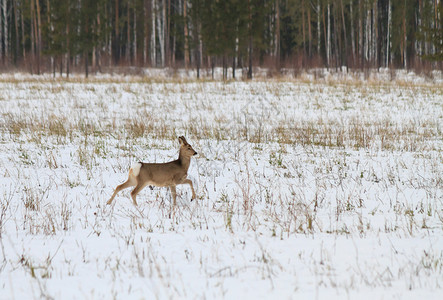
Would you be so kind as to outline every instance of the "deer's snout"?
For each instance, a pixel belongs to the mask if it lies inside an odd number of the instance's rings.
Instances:
[[[194,156],[198,154],[198,153],[194,151],[194,155],[193,153]]]

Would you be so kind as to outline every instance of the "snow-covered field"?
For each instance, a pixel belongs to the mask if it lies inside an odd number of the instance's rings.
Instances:
[[[368,80],[339,80],[281,79],[229,82],[153,79],[123,76],[65,80],[42,77],[2,75],[0,79],[0,299],[317,299],[440,299],[443,294],[443,85],[438,83]],[[179,135],[183,135],[199,154],[192,159],[189,176],[194,182],[198,199],[192,202],[189,186],[178,186],[178,203],[175,214],[169,219],[171,193],[165,188],[144,189],[138,196],[138,207],[133,206],[128,189],[120,193],[112,206],[105,205],[116,186],[126,180],[129,166],[135,161],[164,162],[177,158]]]

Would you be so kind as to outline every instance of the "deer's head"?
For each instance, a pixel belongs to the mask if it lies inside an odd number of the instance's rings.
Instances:
[[[185,156],[187,157],[191,157],[197,154],[197,153],[192,147],[186,140],[184,136],[180,136],[179,138],[180,146],[180,153]]]

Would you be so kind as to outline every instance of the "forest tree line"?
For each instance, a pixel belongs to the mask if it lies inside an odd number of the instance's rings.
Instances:
[[[230,66],[234,77],[236,69],[244,70],[251,78],[253,66],[262,66],[279,71],[282,67],[295,68],[310,68],[317,67],[338,68],[343,66],[363,69],[384,67],[391,68],[442,68],[443,54],[443,0],[0,0],[0,64],[4,70],[11,68],[25,69],[34,74],[51,71],[69,74],[74,70],[83,70],[87,76],[90,71],[100,71],[104,68],[119,66],[188,68],[202,69],[223,65],[224,77]]]

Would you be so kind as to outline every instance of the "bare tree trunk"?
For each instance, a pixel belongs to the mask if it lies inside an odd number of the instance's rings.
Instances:
[[[227,55],[223,55],[223,69],[224,77],[225,79],[223,80],[227,80],[228,78],[228,60]]]
[[[364,50],[363,43],[364,45],[363,36],[363,11],[362,7],[361,0],[358,0],[358,36],[357,41],[358,41],[356,54],[357,52],[358,56],[358,59],[360,68],[363,68],[364,60]]]
[[[307,11],[308,23],[308,54],[309,60],[312,56],[312,36],[311,19],[311,10],[309,6],[308,7]]]
[[[1,11],[7,8],[2,6],[4,5],[3,1],[1,6],[0,4],[0,59],[4,64],[5,58],[3,52],[2,42],[3,38],[3,32],[2,27],[5,22],[6,24],[6,20],[1,16],[3,16],[1,12],[3,12]],[[5,38],[6,40],[6,37]]]
[[[171,63],[172,67],[175,67],[176,55],[176,35],[174,32],[172,39],[172,48]]]
[[[332,8],[336,11],[334,12],[333,10],[333,16],[332,18],[334,31],[333,38],[334,36],[333,42],[334,40],[334,51],[330,51],[335,54],[332,56],[335,57],[335,68],[337,68],[342,65],[341,55],[342,51],[341,39],[339,35],[340,31],[341,33],[341,28],[339,28],[339,19],[338,15],[339,15],[338,11],[338,7],[334,7]],[[338,17],[333,17],[336,16]]]
[[[46,12],[47,18],[47,23],[51,32],[54,32],[54,28],[52,23],[51,20],[51,12],[50,1],[48,0],[46,0],[46,4],[47,14]],[[56,76],[56,63],[55,58],[53,54],[51,54],[50,57],[50,70],[52,69],[54,79]]]
[[[322,9],[323,28],[324,43],[325,47],[325,53],[327,56],[328,45],[328,41],[327,26],[327,22],[325,18],[325,9]],[[329,68],[328,64],[326,67]]]
[[[91,70],[94,74],[96,71],[97,58],[96,53],[96,46],[94,45],[92,49],[92,55]],[[92,29],[94,33],[95,34],[99,34],[97,33],[99,25],[98,27],[99,20],[98,15],[98,13],[94,21],[91,22],[94,24]]]
[[[330,12],[330,4],[328,0],[327,7],[327,43],[326,48],[327,66],[328,70],[330,68],[330,64],[331,46],[331,31]]]
[[[22,56],[24,61],[26,62],[27,56],[26,57],[25,40],[25,35],[24,18],[22,9],[20,13],[21,17],[21,32],[22,50]]]
[[[377,1],[373,1],[372,16],[372,54],[373,66],[377,68],[379,67],[378,58],[378,18]]]
[[[83,58],[85,66],[85,78],[88,78],[89,74],[89,51],[88,47],[85,47],[81,50],[83,50]],[[86,18],[86,22],[81,26],[84,26],[85,34],[87,36],[89,35],[89,31],[92,30],[93,30],[93,24],[90,24],[89,22],[89,18]],[[79,60],[81,59],[79,54]]]
[[[41,65],[40,67],[41,61],[42,44],[41,25],[41,16],[40,3],[39,5],[40,0],[36,0],[37,18],[37,42],[38,40],[37,47],[37,71],[39,75],[41,72]]]
[[[196,56],[195,61],[196,61],[197,75],[198,80],[200,77],[200,72],[202,61],[202,57],[201,59],[202,54],[202,50],[201,31],[201,23],[197,20],[196,20],[194,25],[196,29],[195,40],[195,42],[197,46],[195,52]],[[234,51],[233,62],[233,78],[235,78],[235,55],[236,51]]]
[[[154,67],[156,66],[156,31],[155,27],[156,13],[156,0],[151,0],[151,45],[150,49],[151,57],[151,66]]]
[[[321,11],[320,4],[320,0],[317,0],[317,55],[320,55],[321,35],[321,26],[320,17]]]
[[[236,77],[236,72],[235,74],[236,66],[236,61],[235,54],[232,59],[232,78],[235,79]]]
[[[189,60],[189,47],[188,42],[189,36],[188,37],[188,32],[187,9],[187,0],[183,0],[183,8],[184,28],[184,59],[185,69],[188,68]]]
[[[118,64],[120,59],[120,36],[119,27],[120,29],[119,20],[119,0],[115,0],[115,37],[114,44],[115,46],[113,50],[114,50],[115,64]]]
[[[126,63],[129,64],[131,63],[130,47],[131,45],[131,30],[130,9],[131,1],[129,0],[127,5],[127,20],[126,41],[127,39],[126,44],[125,55]]]
[[[414,44],[415,55],[414,56],[414,67],[417,67],[417,63],[421,64],[422,60],[420,58],[423,54],[423,42],[416,38]],[[416,24],[417,28],[421,28],[422,26],[423,3],[421,0],[420,0],[418,6],[418,14],[416,18]]]
[[[96,60],[94,65],[97,71],[101,72],[101,52],[100,48],[98,48],[94,47],[94,51],[95,57]],[[97,35],[100,36],[101,34],[101,29],[100,31],[101,26],[101,22],[100,13],[97,13]]]
[[[9,47],[10,49],[9,43],[8,24],[9,24],[7,18],[7,0],[3,0],[3,15],[4,39],[4,55],[7,61],[9,57]]]
[[[133,29],[133,63],[135,64],[139,63],[137,61],[138,56],[137,53],[137,25],[136,10],[136,6],[134,3],[133,12],[133,24],[134,22]]]
[[[350,11],[351,33],[351,39],[352,57],[352,62],[353,68],[355,65],[355,38],[354,29],[353,12],[353,7],[352,0],[350,0]]]
[[[85,77],[88,78],[89,73],[88,64],[89,66],[88,53],[85,49],[84,53],[84,57],[85,69]]]
[[[370,11],[368,8],[364,8],[366,9],[366,23],[364,45],[364,58],[367,63],[369,61],[371,57],[370,56],[371,51],[370,47],[372,44],[370,40],[371,39],[371,35],[370,30],[371,30],[370,25]]]
[[[386,50],[386,54],[385,67],[389,67],[391,55],[391,33],[392,15],[392,11],[391,0],[389,0],[388,3],[388,18],[387,27],[388,25],[387,32],[387,37]]]
[[[424,54],[430,54],[429,49],[429,42],[427,42],[428,40],[428,34],[426,33],[425,32],[424,41],[425,39],[424,44]],[[424,26],[428,26],[429,25],[429,21],[427,22],[427,20],[422,20],[427,23],[425,24],[427,25]]]
[[[433,27],[434,29],[438,28],[438,0],[434,0],[434,14]],[[437,49],[434,43],[432,43],[432,54],[436,54]],[[442,0],[439,1],[442,2]]]
[[[440,22],[439,26],[440,30],[443,30],[443,1],[441,0],[440,1]],[[443,67],[443,64],[440,64],[440,68],[442,71]]]
[[[66,43],[67,50],[66,57],[66,77],[69,78],[70,70],[70,54],[71,56],[70,47],[70,30],[71,30],[70,26],[70,22],[68,20],[66,27],[66,38],[67,36]],[[70,9],[67,5],[68,15],[70,14]],[[62,66],[62,63],[61,64]],[[61,72],[62,74],[62,71]]]
[[[201,33],[199,36],[199,63],[201,67],[203,64],[203,44],[201,36]],[[199,32],[201,32],[201,24],[200,26],[199,24],[200,28]],[[238,45],[238,40],[237,43]],[[238,50],[237,51],[238,53]]]
[[[17,1],[13,1],[14,16],[15,34],[15,48],[14,61],[14,65],[18,64],[17,63],[17,59],[19,55],[19,42],[20,38],[19,37],[18,20]]]
[[[341,8],[342,23],[344,36],[344,64],[347,68],[348,64],[347,60],[348,58],[347,43],[348,45],[347,38],[347,33],[345,19],[344,13],[344,9],[343,0],[340,0]]]
[[[306,67],[305,64],[306,57],[307,55],[306,46],[305,21],[305,9],[304,0],[302,0],[301,4],[302,22],[302,29],[303,47],[303,51],[302,66],[303,68]]]
[[[214,79],[214,72],[215,66],[214,57],[211,57],[211,69],[212,79]]]
[[[403,64],[405,69],[409,68],[408,67],[407,60],[407,40],[406,21],[406,0],[404,0],[403,17],[403,36],[404,34],[403,41]]]
[[[144,66],[147,64],[148,50],[149,28],[148,5],[148,0],[144,0],[143,6],[144,14],[144,21],[143,19],[144,26],[143,45],[143,64]]]
[[[164,12],[165,32],[165,62],[166,66],[170,67],[170,42],[169,38],[170,34],[170,25],[171,5],[171,0],[167,0],[167,6]]]
[[[59,57],[60,61],[59,66],[60,73],[60,77],[62,77],[63,73],[63,55],[60,55]]]
[[[91,71],[94,73],[96,73],[96,66],[97,62],[96,51],[96,47],[94,46],[92,50],[92,54]]]
[[[30,63],[31,70],[31,74],[35,73],[34,72],[35,54],[35,28],[34,30],[35,24],[35,16],[34,9],[35,5],[34,0],[31,0],[31,12],[30,10],[31,16],[31,34],[30,32],[31,40],[31,65]]]
[[[279,0],[276,0],[276,17],[275,15],[276,21],[276,25],[275,32],[276,30],[275,39],[275,56],[276,70],[280,72],[280,25],[280,4]],[[234,64],[235,66],[235,61]]]
[[[199,48],[199,63],[202,68],[203,66],[203,44],[201,32],[202,32],[202,24],[200,23],[198,24],[199,32],[198,38]],[[236,40],[236,44],[237,48],[235,53],[238,53],[238,37]]]
[[[108,30],[107,34],[106,35],[106,48],[105,50],[107,54],[107,65],[110,67],[112,65],[113,55],[113,43],[112,30]],[[109,29],[113,27],[112,21],[112,17],[108,16],[110,15],[109,9],[106,9],[105,12],[105,20],[107,20],[106,27],[108,29]],[[111,4],[112,3],[108,4],[111,5]]]
[[[157,13],[157,26],[158,36],[160,55],[160,59],[161,67],[164,67],[165,63],[165,57],[164,44],[165,39],[164,34],[164,24],[163,26],[164,21],[163,17],[163,13]],[[165,2],[165,0],[161,0],[161,5],[164,6]],[[161,11],[163,12],[163,6]]]
[[[162,46],[163,50],[162,55],[162,67],[165,67],[166,65],[167,41],[167,14],[166,16],[167,8],[167,2],[168,1],[164,0],[162,2],[162,40],[163,44]]]
[[[248,79],[252,79],[252,60],[253,48],[252,50],[253,45],[252,26],[252,12],[250,0],[248,0],[248,33],[249,37],[248,54],[248,70],[247,77]]]

